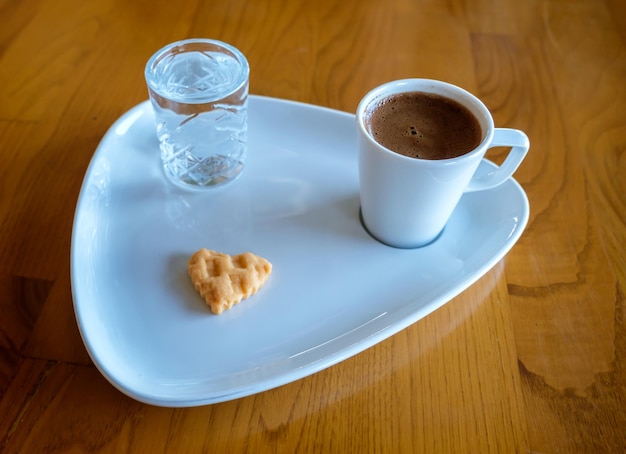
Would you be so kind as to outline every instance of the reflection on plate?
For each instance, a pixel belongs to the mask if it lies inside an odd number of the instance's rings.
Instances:
[[[105,135],[88,169],[77,206],[72,242],[72,283],[75,312],[83,340],[96,366],[113,385],[136,400],[163,406],[195,406],[229,400],[280,386],[331,366],[383,340],[432,312],[475,282],[508,252],[522,233],[528,218],[528,201],[522,188],[512,179],[494,190],[465,194],[441,237],[428,247],[403,251],[379,244],[366,233],[359,222],[358,187],[354,115],[289,101],[254,96],[250,97],[249,154],[246,170],[237,181],[209,192],[186,192],[168,183],[161,172],[151,108],[146,101],[123,115]],[[273,262],[273,273],[267,284],[255,295],[219,316],[212,315],[192,286],[185,270],[189,255],[203,247],[233,254],[251,250]],[[483,160],[479,171],[487,172],[493,164]]]

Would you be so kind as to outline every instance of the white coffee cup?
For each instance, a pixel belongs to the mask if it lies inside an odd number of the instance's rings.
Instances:
[[[529,148],[529,140],[525,133],[515,129],[495,128],[491,113],[480,100],[462,88],[440,81],[425,79],[407,79],[389,82],[373,89],[361,100],[356,113],[358,136],[360,190],[361,215],[364,226],[373,237],[388,245],[401,248],[412,248],[424,246],[434,241],[441,233],[464,192],[484,190],[496,187],[511,177],[525,157]],[[390,150],[379,144],[368,131],[367,117],[380,101],[388,96],[405,92],[426,92],[453,99],[467,108],[479,122],[482,132],[482,140],[474,150],[455,158],[436,160],[421,159],[405,156]],[[510,147],[509,153],[501,166],[479,178],[474,175],[487,150],[493,147]]]

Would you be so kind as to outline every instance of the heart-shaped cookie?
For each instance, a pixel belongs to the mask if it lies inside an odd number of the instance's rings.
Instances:
[[[271,274],[272,266],[268,260],[249,252],[233,256],[202,248],[193,254],[188,263],[188,272],[195,288],[205,300],[213,313],[219,314],[257,292],[265,283]]]

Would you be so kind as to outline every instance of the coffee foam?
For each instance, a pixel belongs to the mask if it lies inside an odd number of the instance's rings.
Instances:
[[[375,141],[394,152],[413,158],[437,160],[453,158],[468,153],[477,147],[482,139],[482,131],[478,120],[467,108],[456,101],[441,95],[421,92],[407,92],[391,95],[375,102],[369,107],[364,118],[366,128]]]

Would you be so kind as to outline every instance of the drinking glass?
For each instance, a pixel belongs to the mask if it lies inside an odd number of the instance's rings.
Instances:
[[[247,108],[249,77],[249,66],[245,57],[238,49],[224,42],[208,39],[189,39],[169,44],[158,51],[149,59],[145,68],[145,77],[155,117],[157,136],[159,140],[162,164],[165,175],[175,184],[184,188],[199,189],[216,187],[236,179],[244,169],[247,150]]]

